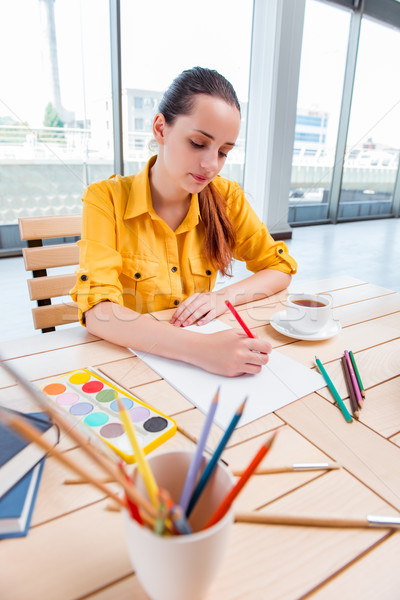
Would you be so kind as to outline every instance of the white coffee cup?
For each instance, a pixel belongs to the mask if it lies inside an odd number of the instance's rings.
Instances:
[[[300,333],[307,334],[315,333],[322,329],[331,317],[332,303],[332,299],[329,295],[300,293],[293,293],[288,296],[286,303],[286,317],[292,328]]]
[[[139,525],[127,512],[123,510],[128,551],[134,569],[139,581],[152,600],[196,600],[204,597],[219,567],[227,547],[234,518],[233,507],[214,525],[204,530],[204,526],[234,484],[234,479],[224,465],[219,462],[190,516],[189,522],[194,532],[193,534],[163,536],[157,535],[147,527]],[[177,450],[150,455],[147,459],[158,485],[169,491],[174,502],[178,502],[193,453],[185,450]],[[141,493],[146,494],[146,489],[140,476],[134,481]],[[203,466],[207,463],[204,457]]]

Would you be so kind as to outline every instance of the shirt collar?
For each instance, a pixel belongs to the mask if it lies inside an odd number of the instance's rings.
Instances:
[[[182,223],[178,227],[175,231],[176,235],[177,234],[183,233],[195,228],[198,223],[200,218],[200,214],[198,198],[198,194],[192,194],[190,206],[188,212],[185,217]]]
[[[156,160],[156,156],[153,155],[142,170],[132,178],[132,184],[124,216],[124,219],[128,219],[136,217],[144,213],[152,211],[152,204],[149,177],[149,170]]]
[[[124,219],[134,218],[145,213],[149,213],[152,218],[159,218],[153,210],[149,177],[149,171],[155,162],[157,157],[151,157],[142,171],[135,175],[132,180],[132,184],[124,216]],[[200,218],[200,214],[198,198],[198,194],[192,194],[190,206],[187,215],[174,233],[182,233],[190,230],[197,226]]]

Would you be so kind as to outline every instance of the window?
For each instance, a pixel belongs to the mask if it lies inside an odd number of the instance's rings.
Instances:
[[[19,216],[78,213],[81,209],[81,198],[84,188],[92,181],[112,174],[112,156],[107,146],[111,132],[106,129],[106,99],[110,97],[109,21],[107,0],[58,0],[54,2],[20,0],[16,3],[2,3],[0,10],[0,53],[8,59],[0,61],[0,78],[4,83],[0,104],[0,225],[15,225]],[[8,243],[12,247],[19,245],[18,231],[15,226],[15,239]]]
[[[216,69],[226,77],[234,86],[242,105],[242,125],[236,147],[230,153],[222,174],[239,182],[243,180],[244,151],[245,143],[252,18],[253,0],[203,0],[200,11],[198,4],[180,0],[154,0],[150,2],[134,2],[123,0],[121,4],[122,72],[123,103],[129,104],[129,95],[136,92],[134,108],[144,108],[140,115],[145,119],[144,135],[141,139],[143,148],[141,152],[139,142],[129,143],[136,131],[136,121],[130,121],[130,111],[123,105],[124,148],[125,174],[136,173],[155,151],[148,148],[152,138],[152,121],[163,93],[178,74],[183,70],[197,65]],[[143,100],[143,106],[136,105],[136,100]]]
[[[400,31],[381,24],[364,17],[362,21],[355,80],[339,204],[338,219],[351,219],[392,215],[393,193],[398,169],[400,144],[399,134],[400,112],[400,81],[398,75],[398,56],[400,56]]]
[[[299,83],[295,137],[290,189],[295,193],[290,194],[288,222],[292,224],[326,220],[328,216],[328,199],[334,162],[344,75],[350,18],[350,12],[330,4],[324,4],[315,0],[307,0],[305,14]]]

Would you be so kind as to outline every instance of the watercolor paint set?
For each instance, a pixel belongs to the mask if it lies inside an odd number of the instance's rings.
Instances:
[[[144,452],[148,453],[174,435],[176,431],[176,424],[174,420],[161,413],[121,388],[89,369],[79,369],[41,382],[40,389],[57,405],[80,423],[98,436],[121,457],[128,463],[136,462],[131,444],[120,419],[117,398],[121,400],[134,427],[137,439]]]

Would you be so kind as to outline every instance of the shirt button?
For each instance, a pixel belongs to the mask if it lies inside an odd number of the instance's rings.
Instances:
[[[283,253],[283,249],[281,247],[278,251],[278,253],[282,254]]]
[[[175,300],[174,303],[175,306],[179,305],[179,300]]]
[[[80,281],[87,281],[88,278],[87,275],[82,275],[80,279],[82,280]]]
[[[136,274],[135,272],[134,278],[136,279],[140,279],[141,275],[141,274],[137,272]]]
[[[173,266],[171,269],[172,272],[175,272],[179,269],[175,266]]]
[[[207,276],[211,276],[212,272],[210,270],[206,270],[206,274]]]

